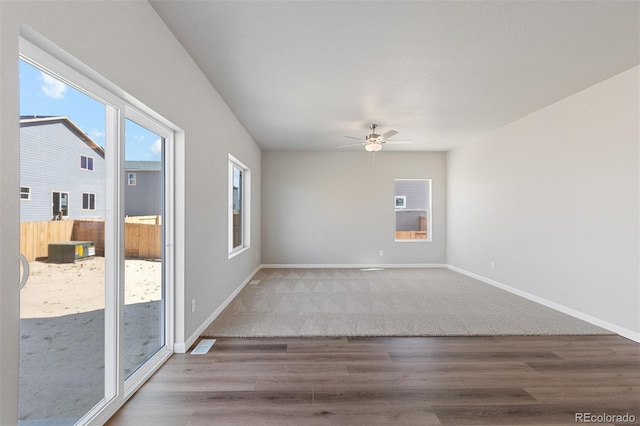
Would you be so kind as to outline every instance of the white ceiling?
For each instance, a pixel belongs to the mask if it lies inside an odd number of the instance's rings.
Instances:
[[[364,136],[371,122],[381,123],[381,133],[393,128],[400,132],[395,138],[416,140],[413,145],[388,146],[384,149],[445,150],[472,141],[508,123],[639,64],[640,2],[632,1],[286,1],[151,1],[152,5],[263,150],[331,150],[350,142],[343,135]]]

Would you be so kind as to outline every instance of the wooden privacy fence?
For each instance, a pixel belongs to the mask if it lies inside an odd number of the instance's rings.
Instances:
[[[75,241],[91,241],[95,242],[96,255],[104,257],[104,221],[88,220],[65,220],[61,221],[23,222],[20,228],[20,252],[30,261],[40,258],[48,258],[48,243]],[[161,225],[133,223],[126,222],[125,227],[125,257],[156,259],[161,258],[162,248],[162,232]]]
[[[160,225],[131,223],[125,223],[125,257],[152,259],[157,259],[161,258],[162,246],[161,242],[162,238],[162,231]]]
[[[42,222],[22,222],[20,225],[20,252],[30,261],[40,257],[48,257],[48,244],[50,243],[70,241],[72,236],[74,221],[44,221]]]
[[[95,251],[97,256],[104,256],[104,235],[105,227],[104,221],[74,220],[74,224],[72,236],[72,241],[91,241],[95,243]]]

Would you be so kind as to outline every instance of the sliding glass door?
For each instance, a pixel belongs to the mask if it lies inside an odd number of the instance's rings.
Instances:
[[[21,316],[20,423],[25,424],[51,424],[62,425],[104,423],[114,406],[120,406],[173,352],[173,131],[158,115],[118,90],[109,84],[102,85],[26,41],[21,39],[20,193],[21,207],[20,251],[27,261],[22,271],[30,273],[21,291]]]

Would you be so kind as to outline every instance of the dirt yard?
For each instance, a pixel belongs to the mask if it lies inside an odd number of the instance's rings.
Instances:
[[[30,262],[30,276],[28,282],[21,291],[21,318],[39,318],[54,317],[76,313],[81,313],[105,308],[105,270],[103,257],[95,257],[66,264],[59,264],[36,261]],[[160,300],[161,291],[160,286],[161,262],[155,261],[132,259],[126,259],[125,264],[125,304],[131,304],[156,300]]]
[[[102,399],[104,390],[104,353],[105,264],[102,256],[66,264],[58,264],[43,262],[30,262],[30,278],[21,292],[21,355],[20,378],[20,420],[58,419],[58,424],[72,424]],[[125,261],[125,374],[131,372],[158,349],[161,344],[160,327],[161,261],[129,259]]]

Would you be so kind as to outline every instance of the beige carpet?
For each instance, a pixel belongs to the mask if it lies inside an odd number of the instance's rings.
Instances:
[[[262,269],[221,314],[204,332],[202,336],[221,337],[353,336],[464,336],[487,335],[571,335],[614,334],[608,331],[505,291],[444,268],[427,269],[388,269],[373,271],[354,269]]]

